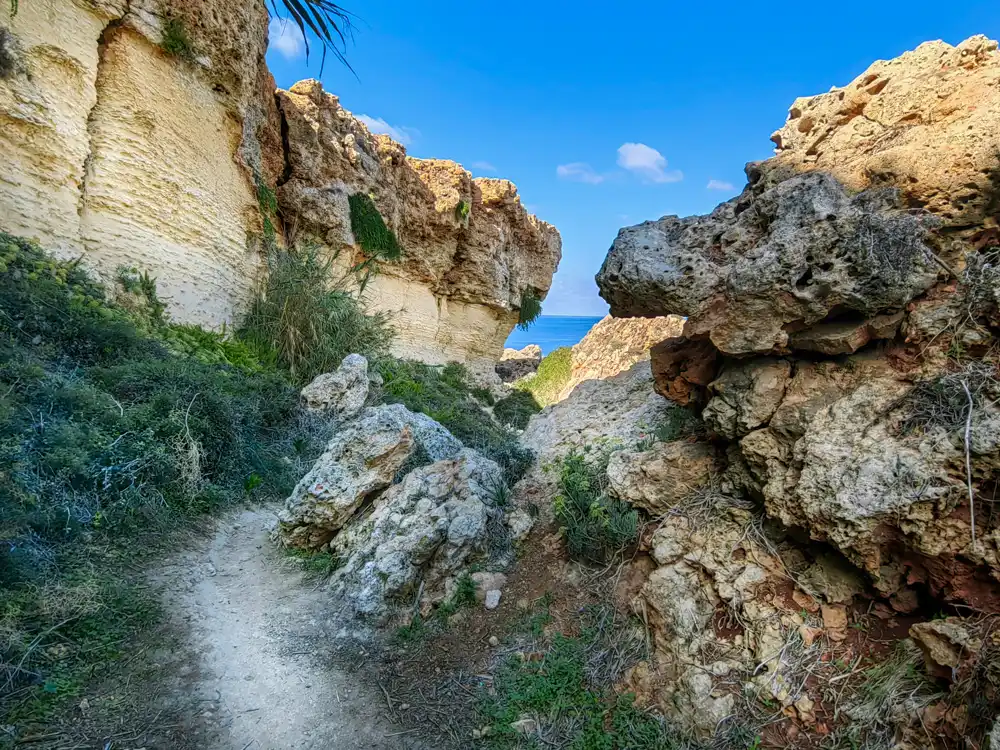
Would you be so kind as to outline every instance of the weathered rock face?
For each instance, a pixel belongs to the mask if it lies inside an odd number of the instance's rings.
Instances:
[[[621,230],[596,280],[615,316],[686,315],[685,336],[707,335],[718,350],[735,355],[788,350],[795,345],[791,333],[846,312],[865,319],[897,310],[936,282],[938,269],[932,258],[931,221],[903,210],[898,194],[886,189],[851,195],[830,176],[819,172],[795,177],[720,205],[710,216],[681,219],[670,217]]]
[[[859,191],[875,186],[893,186],[902,190],[908,205],[923,207],[955,227],[975,227],[994,223],[1000,105],[995,93],[1000,71],[1000,57],[996,42],[977,35],[954,47],[941,41],[927,42],[893,60],[876,62],[850,84],[819,95],[797,99],[790,109],[787,123],[771,137],[777,146],[775,158],[759,165],[769,180],[782,179],[782,175],[814,170],[831,173],[849,189]]]
[[[818,730],[817,697],[795,663],[829,663],[822,650],[850,648],[849,624],[864,611],[890,622],[897,616],[929,619],[948,604],[1000,613],[1000,524],[989,511],[1000,471],[1000,379],[995,347],[997,229],[994,176],[999,169],[1000,57],[994,42],[975,37],[956,48],[930,43],[894,61],[877,63],[849,87],[795,102],[787,125],[776,135],[777,157],[748,167],[749,184],[742,195],[703,217],[668,217],[621,231],[597,280],[616,316],[687,315],[684,331],[654,346],[651,364],[658,394],[700,410],[709,443],[672,443],[618,453],[609,461],[609,486],[619,496],[664,518],[650,540],[644,537],[646,583],[632,605],[649,622],[657,650],[651,673],[632,675],[638,691],[705,736],[742,709],[730,700],[740,692],[768,691],[800,732]],[[918,623],[910,631],[931,673],[949,679],[977,648],[963,620]],[[921,746],[920,726],[935,722],[929,693],[924,704],[885,708],[899,747]],[[701,467],[698,450],[708,463],[713,456],[722,470]],[[822,723],[824,738],[838,729]]]
[[[585,381],[606,379],[628,370],[636,363],[650,359],[650,349],[663,340],[680,335],[684,322],[678,315],[659,318],[615,318],[609,315],[595,325],[582,340],[572,347],[571,376],[564,393],[568,394],[577,385]]]
[[[213,325],[229,320],[249,294],[259,259],[247,233],[261,229],[254,180],[272,182],[280,169],[279,129],[271,79],[263,60],[267,42],[267,12],[260,3],[246,0],[223,4],[209,0],[162,4],[155,0],[130,4],[113,0],[82,4],[65,0],[40,0],[21,4],[15,17],[0,9],[0,29],[13,58],[8,73],[0,76],[0,149],[6,157],[0,176],[0,225],[13,233],[33,236],[64,257],[79,257],[109,280],[120,266],[135,266],[155,276],[172,313],[180,320]],[[167,55],[159,46],[167,17],[179,22],[189,37],[198,59],[189,63]]]
[[[542,350],[538,345],[532,344],[520,350],[506,348],[496,366],[496,372],[502,382],[510,383],[532,374],[536,372],[542,359]]]
[[[455,162],[407,158],[404,147],[383,135],[373,135],[316,81],[303,81],[277,95],[288,133],[288,168],[278,193],[281,211],[300,233],[325,245],[347,265],[355,263],[355,239],[351,230],[348,196],[358,192],[370,194],[389,227],[395,232],[404,250],[401,262],[381,264],[382,272],[368,285],[370,299],[376,308],[393,312],[400,335],[397,354],[439,364],[452,360],[469,363],[488,361],[490,368],[500,357],[505,339],[516,324],[523,291],[530,289],[544,297],[561,256],[561,241],[557,230],[526,212],[512,183],[504,180],[475,178]]]
[[[415,470],[377,499],[370,515],[354,522],[333,540],[331,548],[346,561],[331,583],[358,614],[379,617],[387,615],[394,605],[412,606],[422,584],[424,597],[432,601],[443,598],[447,581],[475,562],[507,563],[510,549],[510,534],[504,512],[492,503],[494,489],[502,480],[499,466],[474,451],[465,449],[452,459],[438,462]]]
[[[636,452],[627,450],[618,451],[611,455],[607,471],[610,491],[616,496],[634,506],[642,508],[654,517],[665,514],[694,492],[708,485],[716,471],[714,452],[706,443],[681,440],[658,444],[649,450]]]
[[[123,265],[151,273],[174,320],[209,326],[231,323],[241,315],[261,273],[264,227],[270,188],[281,184],[281,210],[302,239],[318,239],[340,255],[342,271],[356,261],[346,196],[355,192],[371,193],[405,248],[404,256],[367,288],[374,308],[396,312],[397,354],[433,362],[496,363],[527,288],[544,298],[561,253],[559,233],[525,211],[511,182],[475,178],[453,162],[408,159],[403,148],[384,136],[373,136],[315,82],[305,82],[278,96],[265,62],[269,14],[260,0],[134,0],[32,0],[11,16],[9,3],[0,10],[0,200],[0,229],[34,238],[63,257],[79,257],[108,283]],[[171,56],[161,46],[167,29],[179,28],[190,41],[190,54]]]

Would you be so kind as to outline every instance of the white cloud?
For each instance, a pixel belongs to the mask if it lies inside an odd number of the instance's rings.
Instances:
[[[659,151],[641,143],[625,143],[618,150],[618,165],[637,174],[647,181],[657,183],[666,183],[677,182],[683,179],[683,173],[678,170],[667,170],[667,161]]]
[[[557,166],[556,172],[558,177],[565,180],[580,182],[588,184],[598,184],[602,182],[607,178],[604,175],[598,174],[589,164],[581,162],[576,162]]]
[[[731,182],[713,179],[710,179],[706,187],[707,189],[712,190],[725,191],[730,192],[735,191],[735,187]]]
[[[477,171],[494,173],[497,172],[497,168],[491,163],[486,161],[476,161],[478,162],[473,162],[471,166]]]
[[[365,124],[372,133],[387,135],[399,143],[405,146],[410,146],[413,142],[420,134],[417,129],[401,126],[394,126],[390,124],[385,120],[381,118],[374,118],[364,114],[360,114],[356,117]]]
[[[269,41],[269,47],[275,50],[287,59],[292,60],[304,56],[305,50],[305,41],[299,28],[292,20],[275,17],[270,20],[268,31]]]

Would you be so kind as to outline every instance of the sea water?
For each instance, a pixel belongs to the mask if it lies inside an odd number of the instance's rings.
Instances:
[[[579,342],[602,317],[551,316],[541,315],[525,332],[516,327],[505,344],[508,348],[520,349],[530,344],[536,344],[541,347],[543,356],[560,347],[572,346]]]

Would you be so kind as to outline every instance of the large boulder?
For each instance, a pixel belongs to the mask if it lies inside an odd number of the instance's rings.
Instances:
[[[503,481],[499,466],[474,451],[465,448],[455,457],[416,469],[376,499],[370,513],[355,519],[331,541],[331,549],[345,561],[330,583],[355,614],[381,620],[399,606],[412,607],[415,602],[441,600],[449,580],[477,562],[501,567],[510,562],[510,531],[505,510],[497,505],[497,489]]]
[[[278,536],[284,545],[307,549],[319,549],[327,544],[369,496],[390,486],[414,449],[413,431],[409,423],[396,412],[385,407],[368,408],[358,420],[345,426],[336,433],[310,471],[296,486],[279,516]]]
[[[369,392],[369,384],[368,361],[360,354],[350,354],[342,362],[338,370],[332,373],[325,373],[318,376],[301,390],[301,400],[308,411],[326,415],[338,420],[349,420],[359,415],[366,403]]]
[[[671,216],[621,230],[596,279],[615,316],[686,315],[685,336],[707,335],[718,350],[733,355],[789,350],[794,344],[790,333],[826,320],[831,315],[873,316],[896,311],[935,283],[939,269],[933,259],[932,220],[905,210],[898,193],[889,189],[852,194],[828,174],[816,172],[794,177],[722,204],[708,216],[681,219]]]
[[[620,499],[645,510],[653,516],[660,516],[669,512],[693,493],[709,484],[715,471],[715,459],[713,450],[707,443],[679,440],[665,443],[659,443],[644,451],[621,450],[613,453],[610,457],[607,471],[610,491]]]

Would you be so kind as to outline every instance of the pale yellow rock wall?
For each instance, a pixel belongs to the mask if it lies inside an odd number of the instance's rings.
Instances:
[[[486,305],[468,303],[434,295],[428,287],[420,283],[383,274],[374,278],[366,289],[367,299],[372,308],[390,313],[393,325],[402,335],[397,336],[393,346],[393,353],[400,357],[420,360],[432,364],[445,364],[453,361],[469,365],[474,369],[491,368],[501,355],[505,341],[517,318],[515,313],[501,314]]]
[[[89,2],[85,0],[32,0],[20,3],[18,13],[11,18],[8,2],[0,4],[0,25],[12,36],[16,69],[0,83],[0,229],[33,238],[61,257],[83,257],[83,264],[109,280],[119,266],[134,266],[157,278],[159,290],[176,320],[214,326],[235,318],[249,294],[260,262],[251,238],[260,221],[251,176],[237,161],[243,129],[232,104],[215,92],[208,77],[194,65],[168,56],[155,44],[157,15],[127,16],[124,2]]]
[[[158,279],[158,291],[175,319],[213,327],[228,321],[245,305],[261,259],[255,242],[248,242],[248,230],[253,227],[258,210],[248,177],[233,158],[240,145],[242,127],[189,67],[175,62],[132,31],[121,30],[114,33],[105,48],[98,83],[100,95],[91,117],[91,153],[81,220],[81,232],[88,260],[106,273],[122,265],[147,270]]]
[[[78,255],[83,249],[78,223],[85,162],[89,151],[88,116],[97,99],[98,39],[113,15],[70,0],[32,0],[19,4],[19,11],[12,19],[9,2],[0,4],[0,26],[8,28],[16,42],[16,65],[22,70],[0,82],[0,227],[17,234],[35,238],[62,256]]]

